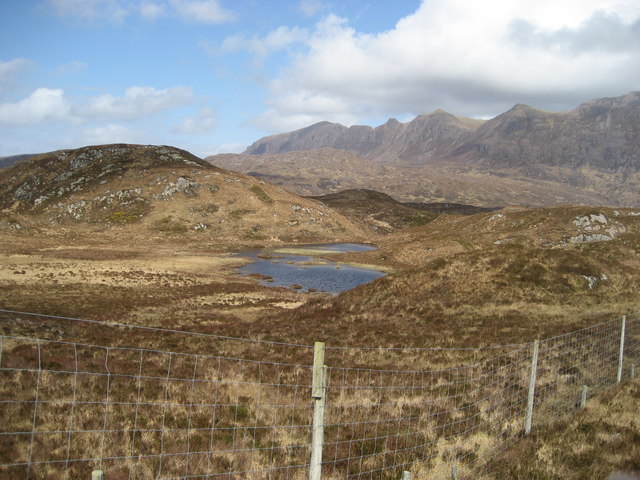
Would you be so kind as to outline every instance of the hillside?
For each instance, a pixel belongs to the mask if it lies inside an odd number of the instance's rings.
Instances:
[[[480,206],[490,208],[512,205],[537,206],[571,204],[597,205],[610,204],[622,190],[608,197],[601,192],[585,187],[572,186],[561,181],[530,179],[518,173],[486,170],[481,167],[470,167],[447,164],[418,167],[404,167],[393,165],[386,165],[361,157],[349,152],[332,149],[321,149],[308,151],[260,155],[224,154],[207,157],[206,161],[223,168],[248,174],[284,188],[299,195],[316,196],[352,189],[367,189],[385,193],[402,202],[417,203],[454,203]]]
[[[347,190],[337,193],[314,197],[310,197],[323,203],[344,215],[352,221],[366,229],[378,234],[386,234],[401,229],[425,224],[435,219],[439,215],[427,209],[415,208],[396,201],[388,195],[370,190],[362,189],[358,190]]]
[[[277,179],[292,190],[303,185],[317,185],[321,178],[324,182],[323,193],[329,193],[334,167],[329,164],[322,170],[322,154],[316,153],[315,171],[309,170],[303,160],[293,183],[290,159],[274,157],[296,151],[310,152],[328,148],[345,150],[378,166],[387,167],[384,192],[404,201],[476,203],[485,206],[508,205],[529,205],[542,206],[568,204],[640,206],[640,92],[633,92],[620,97],[591,100],[568,112],[546,112],[524,105],[517,105],[507,112],[485,121],[460,118],[442,111],[420,116],[405,125],[393,119],[378,127],[354,126],[350,127],[324,122],[297,131],[266,137],[253,143],[244,153],[257,158],[236,157],[235,169]],[[371,165],[353,175],[347,188],[368,188],[383,191]],[[213,156],[206,159],[223,166],[231,159]]]
[[[317,150],[294,152],[271,155],[220,154],[208,157],[204,160],[216,166],[254,176],[263,180],[285,188],[300,195],[312,196],[338,192],[342,190],[359,188],[362,176],[376,180],[376,184],[392,183],[404,173],[393,167],[380,165],[343,150],[325,148]]]
[[[34,232],[113,235],[146,238],[175,236],[201,240],[264,241],[329,241],[339,238],[359,238],[361,231],[342,216],[315,201],[302,198],[249,176],[240,175],[217,168],[187,152],[170,147],[119,144],[60,151],[35,156],[0,171],[0,212],[3,229],[20,234],[30,234]]]
[[[70,400],[76,375],[83,406],[74,413],[74,458],[93,458],[96,442],[85,430],[104,430],[105,417],[109,423],[105,452],[118,459],[105,468],[116,478],[125,477],[131,464],[143,466],[152,477],[157,465],[144,452],[167,452],[162,445],[177,445],[166,455],[211,451],[221,460],[189,463],[188,472],[227,475],[238,471],[235,458],[257,471],[307,464],[308,452],[268,459],[265,452],[309,444],[312,400],[309,396],[313,341],[326,341],[330,404],[334,422],[342,428],[325,430],[335,456],[355,460],[351,470],[338,461],[331,467],[340,477],[376,467],[389,469],[397,479],[406,465],[414,472],[445,477],[451,470],[448,459],[454,458],[464,473],[483,454],[493,463],[491,470],[475,476],[489,480],[550,477],[567,468],[574,473],[567,478],[587,478],[595,465],[604,476],[613,471],[637,469],[636,426],[628,426],[635,414],[637,383],[623,382],[616,397],[589,398],[586,410],[576,413],[574,397],[587,377],[599,386],[595,373],[613,384],[620,331],[619,315],[640,310],[636,294],[640,285],[640,210],[562,206],[543,209],[512,208],[466,216],[442,215],[430,222],[376,237],[379,250],[348,255],[340,260],[392,267],[390,275],[336,296],[258,286],[254,279],[234,273],[244,259],[227,254],[242,248],[245,240],[231,237],[217,241],[193,234],[112,236],[135,225],[93,230],[79,220],[52,221],[51,230],[65,228],[65,234],[55,237],[6,229],[0,230],[0,304],[3,308],[94,320],[90,322],[0,311],[0,333],[44,340],[3,340],[3,364],[9,380],[3,384],[3,399],[18,398],[19,406],[5,423],[11,432],[23,432],[32,425],[32,398],[40,398],[36,437],[46,437],[40,458],[49,459],[51,449],[68,449],[69,437],[49,434],[70,418],[54,399]],[[521,436],[530,358],[529,345],[512,345],[564,334],[560,341],[545,341],[538,381],[534,431],[530,437]],[[384,194],[350,191],[330,199],[358,218],[373,204],[401,215],[405,210]],[[130,442],[132,419],[163,434],[137,437],[141,445],[126,443],[127,464],[121,460],[122,441]],[[2,454],[11,461],[28,448],[29,437],[16,433]],[[629,320],[627,358],[637,358],[637,315]],[[16,218],[28,218],[34,207],[26,200],[12,203]],[[164,473],[184,475],[185,464],[166,461]],[[606,320],[613,321],[589,334],[581,329]],[[101,321],[141,325],[142,329],[108,325]],[[401,441],[374,443],[381,437],[397,438],[401,423]],[[464,429],[447,435],[444,428],[456,425]],[[62,458],[55,472],[70,471]],[[246,442],[236,454],[236,437]],[[439,350],[432,347],[465,347],[461,350]],[[476,349],[508,343],[512,347]],[[425,444],[433,461],[424,459]],[[390,464],[391,455],[404,455]]]

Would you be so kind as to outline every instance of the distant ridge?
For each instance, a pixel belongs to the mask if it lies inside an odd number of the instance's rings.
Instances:
[[[457,117],[442,110],[438,110],[430,114],[418,116],[410,122],[405,124],[393,119],[378,127],[358,126],[347,127],[342,125],[328,122],[321,122],[297,131],[266,137],[257,141],[245,150],[244,154],[271,154],[329,148],[345,150],[373,160],[391,162],[397,159],[413,163],[414,159],[421,157],[435,157],[443,155],[456,146],[472,132],[485,122],[484,121]]]
[[[0,169],[13,165],[17,162],[26,159],[39,155],[37,154],[21,154],[17,155],[10,156],[0,157]]]
[[[321,122],[296,131],[265,137],[254,142],[242,155],[208,157],[207,160],[217,165],[266,178],[277,178],[277,183],[299,193],[316,195],[337,192],[331,185],[333,180],[341,182],[340,188],[369,188],[385,192],[404,202],[432,203],[437,202],[471,204],[483,206],[518,205],[545,206],[567,204],[605,204],[615,206],[640,206],[640,92],[632,92],[619,97],[596,99],[584,103],[569,112],[549,112],[519,104],[490,120],[479,120],[457,117],[441,110],[419,116],[406,124],[393,119],[377,127],[359,126],[348,127],[330,122]],[[362,159],[363,164],[347,182],[335,177],[335,167],[322,170],[322,150],[342,150]],[[309,164],[303,161],[293,175],[290,155],[303,156],[301,152],[315,152],[313,172],[308,171]],[[384,181],[379,180],[380,168],[385,168]],[[320,178],[327,187],[319,187]]]

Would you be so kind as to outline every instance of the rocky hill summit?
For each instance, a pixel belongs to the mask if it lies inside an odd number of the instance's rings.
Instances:
[[[210,240],[231,238],[242,241],[317,241],[359,237],[363,232],[344,217],[318,202],[297,196],[252,177],[233,173],[213,166],[188,152],[173,147],[115,144],[52,152],[27,159],[0,171],[0,225],[18,232],[70,230],[81,233],[86,232],[114,233],[137,236],[184,236]]]

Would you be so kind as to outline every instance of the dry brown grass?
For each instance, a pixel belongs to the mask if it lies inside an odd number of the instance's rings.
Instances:
[[[522,439],[511,448],[489,463],[488,473],[478,478],[485,479],[506,479],[511,478],[549,480],[580,480],[584,479],[605,480],[615,472],[621,472],[638,477],[640,473],[640,418],[637,413],[640,409],[640,381],[636,379],[622,384],[590,400],[585,409],[570,417],[548,423],[534,430],[531,436]]]
[[[329,346],[398,347],[402,350],[331,351],[326,358],[328,366],[422,370],[478,363],[495,353],[491,351],[415,351],[406,347],[474,347],[523,342],[564,333],[639,309],[636,293],[640,285],[640,247],[637,217],[624,217],[628,231],[611,242],[583,245],[561,245],[562,240],[572,235],[572,220],[589,209],[507,210],[505,219],[490,221],[491,215],[441,218],[424,227],[408,230],[387,239],[376,252],[349,255],[348,260],[394,267],[396,273],[335,297],[310,296],[283,289],[257,287],[254,280],[233,277],[234,260],[225,255],[230,244],[203,244],[164,237],[148,243],[122,242],[122,251],[86,236],[3,236],[0,304],[12,309],[242,337],[308,344],[324,339]],[[372,386],[360,389],[356,398],[346,387],[336,393],[341,399],[333,414],[346,426],[327,431],[329,444],[346,435],[353,442],[333,445],[334,466],[326,470],[330,479],[348,472],[376,471],[388,462],[410,461],[415,444],[427,445],[421,453],[434,458],[414,467],[421,472],[446,470],[452,451],[456,458],[473,459],[493,450],[493,437],[480,430],[469,437],[470,447],[456,437],[445,441],[438,435],[461,414],[447,414],[434,421],[420,405],[422,392],[396,392],[384,397]],[[4,315],[1,323],[3,334],[63,339],[100,345],[138,347],[310,365],[309,349],[288,349],[178,335],[160,335],[151,331],[136,332],[51,319]],[[234,393],[245,398],[231,414],[241,416],[249,425],[266,420],[266,411],[251,407],[259,394],[264,401],[279,394],[268,386],[258,392],[255,385]],[[244,426],[238,431],[242,438],[237,445],[308,442],[306,431],[277,431],[275,440],[258,437]],[[239,454],[233,457],[225,454],[216,457],[215,466],[221,471],[265,465],[265,459]],[[488,405],[466,406],[461,396],[428,407],[445,412],[465,407],[481,421],[489,419]],[[267,461],[291,463],[302,461],[304,455],[290,451]],[[397,435],[415,421],[425,428],[408,440]],[[518,373],[515,390],[520,396],[526,385],[526,368]],[[366,374],[354,370],[348,384],[364,385]],[[378,416],[395,420],[373,426],[357,422]],[[113,412],[126,432],[131,412]],[[608,277],[591,290],[583,275],[601,278],[603,273]],[[507,418],[500,424],[514,434],[522,424]],[[554,371],[549,378],[566,380],[579,374]],[[170,415],[174,422],[189,414],[184,405]],[[148,450],[158,449],[154,435],[144,439]],[[153,463],[139,472],[141,479],[158,469]],[[430,385],[446,397],[442,378]],[[242,377],[230,367],[224,377],[236,381]],[[125,449],[133,445],[125,438],[113,439]],[[494,478],[512,478],[505,459],[504,472]],[[550,452],[559,446],[550,441],[542,443]],[[229,438],[219,438],[219,446],[228,445]],[[180,471],[185,465],[178,462],[170,468]],[[388,384],[401,381],[389,373]],[[178,435],[173,440],[179,446],[184,439]],[[88,420],[98,414],[86,412]],[[150,419],[159,413],[148,411]],[[352,455],[363,460],[347,460]],[[158,385],[149,389],[158,393]]]

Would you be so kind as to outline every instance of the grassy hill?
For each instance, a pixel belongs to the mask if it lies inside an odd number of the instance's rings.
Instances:
[[[40,230],[51,234],[71,232],[75,235],[84,233],[136,238],[162,237],[177,235],[194,240],[257,241],[330,241],[337,237],[359,237],[363,233],[342,216],[311,200],[305,199],[251,177],[219,169],[184,151],[170,147],[130,145],[107,145],[49,153],[36,156],[0,171],[0,223],[5,229],[25,231]]]
[[[431,212],[425,209],[413,208],[397,201],[388,195],[371,190],[360,189],[358,190],[347,190],[336,193],[313,197],[309,197],[323,203],[347,216],[350,220],[366,229],[378,234],[386,234],[401,229],[414,226],[423,225],[437,218],[437,213]]]

